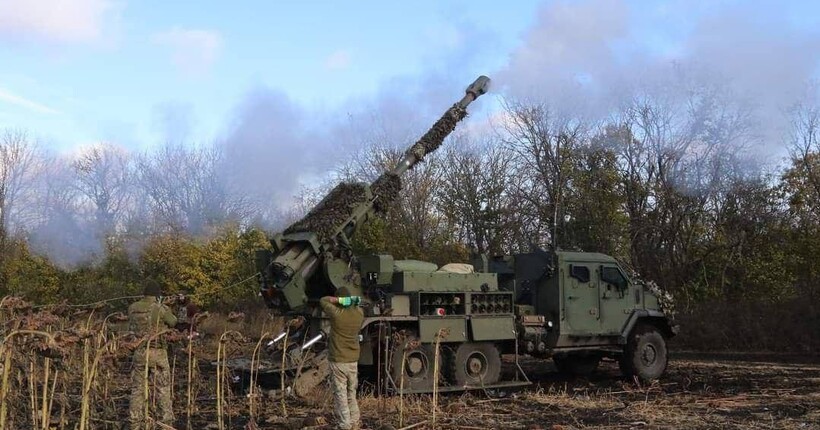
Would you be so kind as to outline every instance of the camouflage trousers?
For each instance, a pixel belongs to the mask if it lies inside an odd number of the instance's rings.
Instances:
[[[145,429],[146,411],[154,398],[156,401],[158,416],[155,420],[165,424],[173,425],[174,418],[172,404],[171,372],[166,348],[153,348],[147,349],[143,347],[134,351],[133,360],[133,368],[131,374],[131,393],[129,407],[129,422],[132,430]],[[155,390],[149,390],[152,384]]]
[[[360,416],[359,410],[356,397],[358,381],[357,379],[358,369],[358,363],[354,362],[350,363],[338,363],[330,361],[329,366],[331,373],[331,380],[335,404],[335,414],[339,429],[348,429],[357,428]]]

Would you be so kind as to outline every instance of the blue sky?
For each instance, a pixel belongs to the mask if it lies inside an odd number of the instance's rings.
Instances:
[[[243,97],[257,87],[278,89],[304,109],[335,109],[352,99],[370,97],[396,77],[413,78],[437,69],[455,69],[467,76],[502,70],[552,3],[538,0],[494,1],[287,1],[25,0],[0,0],[0,126],[25,128],[58,151],[103,140],[114,141],[137,150],[166,140],[207,141],[223,135]],[[597,1],[609,7],[627,4],[631,34],[618,49],[626,53],[637,50],[672,56],[686,48],[687,35],[693,32],[700,17],[726,5],[752,11],[764,19],[770,10],[777,10],[791,27],[811,32],[819,26],[820,2],[660,1]],[[586,2],[562,2],[573,7]]]
[[[166,134],[186,133],[188,139],[203,140],[219,134],[229,121],[230,114],[245,93],[260,85],[281,90],[297,103],[309,108],[335,106],[352,97],[366,96],[392,77],[423,73],[428,63],[465,44],[464,29],[474,25],[491,34],[497,55],[487,58],[486,66],[498,66],[505,49],[512,49],[519,34],[531,25],[538,2],[526,0],[512,6],[489,2],[395,2],[373,1],[350,2],[314,1],[148,1],[62,0],[84,11],[64,18],[91,28],[87,31],[37,16],[48,12],[0,5],[0,14],[13,15],[0,24],[0,126],[24,127],[59,148],[110,138],[137,148],[164,138]],[[189,131],[168,132],[164,117]],[[13,18],[27,14],[31,25],[14,25]]]

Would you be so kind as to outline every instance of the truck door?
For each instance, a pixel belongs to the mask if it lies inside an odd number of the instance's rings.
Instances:
[[[635,295],[630,290],[630,283],[624,274],[617,265],[610,263],[606,263],[599,266],[600,317],[602,334],[620,334],[622,329],[635,306]]]
[[[595,264],[573,262],[568,265],[564,276],[563,299],[563,312],[564,320],[561,330],[562,334],[577,335],[594,335],[600,333],[599,308],[598,275]]]

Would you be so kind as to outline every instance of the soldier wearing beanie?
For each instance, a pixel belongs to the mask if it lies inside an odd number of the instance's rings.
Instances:
[[[335,412],[339,429],[355,429],[359,427],[359,420],[360,414],[356,398],[358,365],[360,349],[358,336],[364,319],[363,310],[358,306],[361,300],[359,296],[351,296],[349,291],[345,286],[337,290],[336,296],[327,296],[320,299],[320,304],[324,312],[330,319],[329,361],[335,404]]]

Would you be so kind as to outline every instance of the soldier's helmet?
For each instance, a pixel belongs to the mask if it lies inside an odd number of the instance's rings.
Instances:
[[[161,295],[161,286],[156,280],[152,278],[147,278],[143,283],[143,295],[157,297]]]

